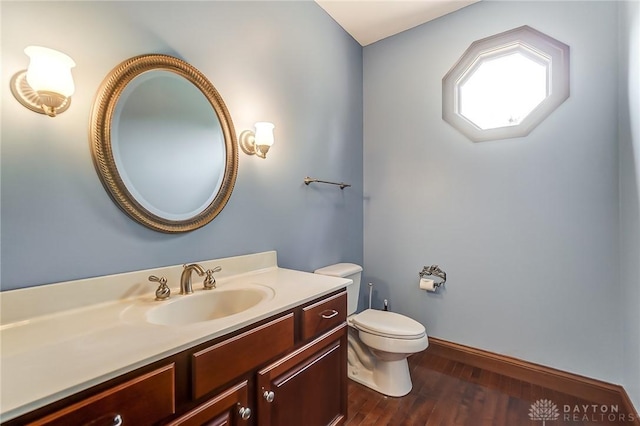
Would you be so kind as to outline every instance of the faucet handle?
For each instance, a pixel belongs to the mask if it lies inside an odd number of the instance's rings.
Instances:
[[[150,275],[148,278],[149,281],[153,282],[157,282],[161,284],[164,283],[166,284],[167,281],[165,277],[160,277],[160,278],[154,275]]]
[[[166,300],[170,298],[170,289],[167,284],[167,281],[165,277],[159,277],[152,275],[148,277],[148,281],[154,282],[158,282],[159,286],[155,293],[156,297],[155,300],[161,301]]]
[[[223,269],[219,266],[218,266],[213,269],[209,269],[205,271],[206,275],[207,275],[204,281],[204,289],[207,290],[215,289],[216,287],[216,281],[214,276],[213,278],[213,273],[221,271]]]

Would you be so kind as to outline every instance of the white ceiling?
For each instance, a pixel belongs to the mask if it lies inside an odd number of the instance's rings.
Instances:
[[[367,45],[414,27],[472,4],[480,0],[315,0],[324,10],[363,46]]]

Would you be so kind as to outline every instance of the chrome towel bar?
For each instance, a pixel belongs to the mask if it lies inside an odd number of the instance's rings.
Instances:
[[[321,180],[314,178],[308,177],[304,177],[304,182],[307,186],[311,183],[321,183],[340,186],[338,187],[342,190],[347,187],[351,187],[351,185],[343,182],[337,183],[338,182],[333,182]]]

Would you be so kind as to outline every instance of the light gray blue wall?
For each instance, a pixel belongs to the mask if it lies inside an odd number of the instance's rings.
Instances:
[[[620,3],[620,93],[619,120],[620,152],[620,237],[621,280],[623,295],[623,331],[622,340],[624,349],[623,380],[625,388],[636,408],[640,410],[640,189],[640,6],[640,2],[632,1]]]
[[[425,324],[429,335],[620,384],[622,359],[618,230],[619,223],[617,115],[618,105],[618,11],[616,2],[480,2],[447,16],[364,48],[364,174],[365,282],[372,280],[377,287],[376,299],[389,298],[391,309],[405,313]],[[441,119],[441,79],[473,41],[523,25],[529,25],[571,46],[571,97],[527,137],[474,144]],[[429,264],[439,264],[448,274],[447,287],[437,295],[418,290],[418,271]]]
[[[431,335],[622,384],[640,407],[639,228],[638,49],[638,2],[619,5],[607,2],[482,3],[365,48],[365,171],[364,213],[366,253],[363,260],[362,49],[313,2],[90,2],[2,3],[1,230],[1,285],[3,290],[276,248],[282,266],[308,270],[341,260],[365,264],[365,282],[376,283],[376,302],[389,297],[392,310],[404,312],[423,322]],[[212,80],[225,99],[238,133],[260,119],[276,122],[276,143],[266,161],[240,154],[240,170],[234,194],[224,212],[205,228],[180,236],[152,232],[129,219],[109,200],[92,166],[88,140],[89,114],[97,87],[112,67],[128,57],[151,52],[174,54],[194,64]],[[572,50],[571,98],[527,138],[473,144],[441,120],[441,78],[472,41],[526,23],[569,44]],[[77,89],[71,110],[53,120],[19,106],[6,88],[13,73],[27,66],[23,47],[38,43],[70,53],[78,65],[74,72]],[[449,273],[449,285],[437,296],[417,290],[417,271],[437,262]],[[353,183],[350,189],[302,185],[306,174]],[[620,22],[620,74],[616,66],[618,18]],[[52,33],[49,18],[66,30]]]
[[[362,48],[314,2],[2,2],[2,17],[1,242],[2,290],[274,249],[278,251],[280,266],[309,270],[339,261],[362,262]],[[235,190],[224,212],[203,229],[180,235],[165,235],[142,227],[119,210],[102,187],[92,163],[88,141],[89,115],[97,89],[108,72],[123,60],[142,53],[164,53],[180,57],[195,66],[212,81],[225,100],[238,133],[259,121],[274,121],[276,142],[266,160],[240,154],[239,173]],[[8,89],[11,75],[27,66],[28,60],[22,49],[31,44],[48,46],[69,54],[78,63],[73,72],[77,88],[70,110],[54,119],[31,112],[19,105]],[[337,187],[303,185],[305,175],[351,183],[353,187],[340,191]],[[203,167],[194,158],[194,167]]]

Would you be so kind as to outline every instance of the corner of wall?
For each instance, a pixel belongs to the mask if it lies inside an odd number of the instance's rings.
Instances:
[[[640,409],[640,312],[637,308],[640,304],[640,242],[640,79],[640,42],[640,1],[623,1],[618,4],[619,32],[619,97],[618,114],[620,223],[620,265],[621,293],[623,362],[623,385],[637,411]]]

